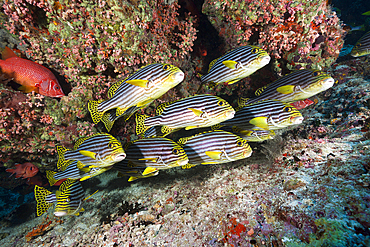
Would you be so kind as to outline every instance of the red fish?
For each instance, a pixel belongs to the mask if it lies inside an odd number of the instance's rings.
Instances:
[[[298,101],[293,103],[289,103],[293,106],[297,109],[297,110],[302,109],[306,107],[315,103],[315,102],[309,99],[305,99],[305,100]]]
[[[6,169],[6,173],[7,172],[13,173],[10,175],[16,174],[15,176],[16,178],[20,178],[20,177],[24,179],[26,178],[30,178],[34,176],[38,173],[39,170],[37,166],[36,166],[31,163],[27,162],[23,164],[17,164],[16,163],[15,168],[10,168]]]
[[[29,60],[17,57],[17,56],[10,48],[6,47],[2,53],[2,60],[0,60],[0,75],[3,74],[9,79],[15,80],[14,81],[22,86],[18,89],[27,93],[33,91],[45,96],[54,97],[60,97],[65,96],[57,79],[53,73],[48,69],[41,65]]]

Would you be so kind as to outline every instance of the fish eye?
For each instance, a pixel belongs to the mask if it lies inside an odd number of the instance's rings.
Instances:
[[[243,141],[239,140],[240,141],[236,141],[238,142],[236,143],[238,147],[239,147],[243,146]]]
[[[217,105],[218,104],[220,106],[225,106],[226,104],[226,102],[224,101],[218,101]]]
[[[285,107],[284,106],[283,111],[288,112],[292,111],[292,108],[290,107]]]
[[[315,71],[314,73],[313,71],[313,76],[317,76],[321,74],[320,73],[319,71]]]
[[[180,152],[180,150],[176,148],[173,148],[172,153],[176,155],[178,155]]]
[[[166,64],[163,66],[163,70],[169,70],[170,69],[170,65]]]
[[[259,49],[257,48],[253,48],[251,51],[252,54],[254,54],[258,53]]]
[[[59,86],[55,86],[55,89],[58,90],[61,88]]]
[[[108,146],[108,148],[112,149],[116,147],[118,145],[115,143],[109,143]]]

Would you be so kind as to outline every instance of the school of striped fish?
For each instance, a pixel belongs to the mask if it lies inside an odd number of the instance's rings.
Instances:
[[[332,87],[336,83],[330,75],[322,71],[305,69],[292,72],[257,90],[254,98],[240,98],[235,109],[224,99],[210,94],[195,95],[172,102],[166,102],[158,105],[154,117],[136,113],[139,110],[145,108],[172,88],[182,82],[185,76],[181,69],[169,64],[156,63],[142,67],[127,78],[112,85],[108,90],[107,100],[88,102],[88,109],[95,124],[102,122],[109,133],[117,119],[122,117],[126,120],[135,114],[137,140],[122,145],[120,141],[108,133],[101,133],[78,139],[72,150],[61,146],[57,147],[58,156],[57,171],[46,171],[50,185],[60,184],[59,189],[54,193],[35,185],[35,195],[37,203],[37,215],[39,216],[46,212],[51,205],[55,204],[54,216],[77,215],[83,211],[84,192],[80,182],[112,169],[118,170],[120,176],[129,177],[128,181],[155,176],[162,170],[177,167],[186,169],[200,165],[223,164],[247,158],[252,155],[252,150],[248,142],[260,142],[274,138],[276,130],[300,124],[305,119],[295,106],[305,107],[313,102],[309,98]],[[223,84],[226,86],[237,82],[250,75],[270,62],[270,56],[262,49],[256,46],[241,46],[211,62],[207,74],[201,76],[201,82],[211,85]],[[177,140],[168,139],[169,134],[181,130],[199,130],[197,134],[182,136]]]

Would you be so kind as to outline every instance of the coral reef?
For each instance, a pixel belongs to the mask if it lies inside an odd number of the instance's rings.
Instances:
[[[256,44],[268,52],[275,59],[274,69],[278,71],[286,67],[291,70],[303,68],[308,68],[321,69],[329,67],[335,60],[338,56],[343,44],[343,31],[339,20],[335,12],[327,5],[327,1],[320,0],[310,1],[292,1],[288,0],[280,1],[271,0],[263,1],[254,1],[250,0],[240,1],[220,1],[206,0],[203,6],[202,12],[207,15],[210,21],[216,28],[219,32],[219,35],[225,38],[226,45],[228,49],[241,45],[250,44]]]

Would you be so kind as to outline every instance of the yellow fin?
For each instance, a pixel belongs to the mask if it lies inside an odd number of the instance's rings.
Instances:
[[[193,108],[188,108],[188,110],[190,110],[196,115],[199,117],[203,114],[203,111]]]
[[[46,176],[49,182],[50,186],[53,186],[58,180],[55,179],[54,176],[57,172],[48,170],[46,170]]]
[[[51,194],[53,193],[44,188],[37,185],[35,185],[34,189],[34,193],[37,204],[37,208],[36,213],[37,211],[37,216],[39,216],[46,212],[48,209],[52,204],[47,202],[46,201],[46,197]]]
[[[250,123],[260,128],[268,130],[267,117],[256,117],[249,121],[249,123]]]
[[[123,82],[125,80],[121,80],[121,81],[116,82],[110,86],[108,90],[107,96],[110,100],[112,98],[119,87]]]
[[[112,129],[113,125],[115,120],[111,120],[110,117],[110,113],[104,113],[103,118],[102,116],[101,120],[105,126],[108,132]]]
[[[201,165],[205,165],[218,164],[218,162],[205,162],[201,163]]]
[[[100,122],[103,116],[104,112],[102,112],[98,110],[98,105],[104,100],[95,101],[91,101],[91,99],[88,103],[88,109],[91,115],[92,121],[93,119],[94,124],[96,124]]]
[[[235,83],[239,81],[241,79],[236,79],[234,80],[226,81],[227,84],[230,85]]]
[[[189,126],[185,127],[185,130],[188,130],[198,128],[198,126]]]
[[[148,167],[143,171],[142,175],[146,175],[154,172],[158,170],[157,169],[152,167]]]
[[[156,163],[158,158],[142,158],[137,160],[145,161],[149,161],[154,162]]]
[[[168,105],[172,104],[174,102],[165,102],[159,105],[158,106],[156,109],[156,115],[160,115]]]
[[[136,114],[135,113],[136,130],[136,134],[138,135],[145,132],[145,131],[150,128],[149,127],[145,125],[145,120],[150,117],[149,116]]]
[[[182,138],[181,138],[176,142],[181,145],[187,144],[185,143],[192,137],[184,137]]]
[[[147,88],[148,86],[148,82],[150,81],[146,80],[139,79],[135,79],[133,80],[129,80],[124,82],[135,86],[136,86],[144,88]]]
[[[26,93],[30,93],[30,92],[34,91],[38,93],[39,91],[40,90],[36,87],[21,85],[23,86],[21,86],[17,89]]]
[[[189,163],[180,167],[183,169],[189,169],[197,165],[189,164]]]
[[[221,159],[221,156],[222,152],[211,151],[207,151],[204,153],[212,159],[217,160]]]
[[[146,100],[141,102],[136,105],[137,107],[142,108],[143,108],[152,102],[153,102],[153,99],[148,99]]]
[[[135,177],[131,176],[128,180],[128,182],[130,182],[138,179],[138,177]]]
[[[96,158],[96,153],[89,151],[84,150],[80,150],[79,153],[83,155],[91,158],[94,159]]]
[[[211,126],[212,131],[213,130],[217,130],[219,129],[224,125],[219,124],[218,124]]]
[[[228,60],[221,62],[227,67],[231,69],[236,69],[237,62],[231,60]]]
[[[64,156],[66,151],[70,150],[62,146],[57,146],[58,159],[57,164],[57,168],[60,169],[65,166],[68,161],[65,160]]]
[[[277,90],[276,88],[277,92],[284,94],[290,94],[294,92],[294,85],[285,85],[287,86],[282,86],[277,88]]]
[[[368,11],[364,13],[361,15],[369,16],[370,15],[370,11]]]

